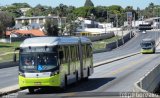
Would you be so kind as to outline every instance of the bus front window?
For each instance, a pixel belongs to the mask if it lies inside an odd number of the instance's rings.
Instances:
[[[141,46],[143,48],[152,48],[152,43],[142,43]]]
[[[55,54],[51,53],[40,53],[42,54],[38,54],[37,57],[37,62],[38,70],[40,70],[42,69],[38,67],[43,67],[42,70],[49,70],[54,68],[58,65],[57,62],[57,56]]]
[[[56,54],[52,53],[35,53],[37,54],[31,53],[33,54],[21,54],[20,63],[20,69],[24,71],[45,71],[53,69],[57,67],[58,66],[57,62],[57,58]]]
[[[35,59],[33,55],[31,54],[22,54],[20,60],[20,68],[23,70],[27,70],[25,69],[30,70],[36,70],[35,61]]]

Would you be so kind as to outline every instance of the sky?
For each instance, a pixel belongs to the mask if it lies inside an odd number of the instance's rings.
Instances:
[[[63,4],[68,5],[68,6],[70,5],[74,6],[79,7],[83,6],[85,2],[85,0],[0,0],[0,6],[11,5],[13,3],[27,3],[31,5],[33,7],[37,5],[38,4],[50,6],[55,7],[62,3]],[[157,5],[160,5],[160,0],[91,0],[94,4],[95,6],[99,6],[99,5],[103,6],[118,5],[122,6],[124,8],[127,6],[133,6],[134,10],[135,9],[138,7],[142,9],[143,9],[147,6],[152,2]]]

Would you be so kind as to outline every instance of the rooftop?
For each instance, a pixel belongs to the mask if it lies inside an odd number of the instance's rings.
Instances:
[[[32,47],[39,46],[50,46],[57,45],[72,44],[78,44],[79,43],[79,39],[80,39],[82,43],[90,43],[91,42],[88,38],[82,37],[77,38],[79,37],[36,37],[34,38],[29,38],[24,41],[20,46],[21,47],[27,47],[32,46],[30,47],[34,46]]]
[[[29,34],[35,36],[45,36],[44,32],[36,29],[32,29],[34,30],[18,30],[8,31],[7,30],[6,35],[10,35],[11,33],[23,35]]]

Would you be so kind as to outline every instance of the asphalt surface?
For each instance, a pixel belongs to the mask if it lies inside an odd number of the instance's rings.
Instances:
[[[90,95],[93,95],[89,93],[96,92],[111,92],[106,94],[111,95],[113,91],[113,95],[119,94],[119,92],[131,92],[133,88],[133,84],[141,78],[147,72],[155,66],[160,63],[160,56],[159,52],[156,52],[156,54],[139,54],[135,56],[131,57],[118,61],[100,66],[95,68],[94,70],[94,74],[90,77],[88,81],[84,81],[79,83],[75,86],[76,85],[71,85],[67,90],[60,92],[54,91],[56,90],[50,91],[42,91],[44,90],[37,91],[38,94],[31,95],[27,93],[28,91],[26,90],[22,91],[17,95],[22,96],[28,98],[34,97],[35,98],[43,98],[46,96],[52,96],[50,97],[57,96],[74,96],[79,95],[80,92],[86,92]],[[138,33],[137,36],[127,43],[119,48],[109,52],[94,54],[94,63],[95,63],[109,59],[115,58],[121,56],[132,53],[141,51],[140,50],[140,43],[143,38],[150,38],[157,39],[159,35],[158,33],[152,32],[148,32],[145,34]],[[1,88],[12,85],[18,83],[17,74],[18,76],[18,71],[17,67],[10,67],[12,68],[8,68],[0,69],[0,73],[5,75],[0,75],[0,80],[4,80],[0,82],[0,88]],[[45,93],[39,95],[39,93],[43,93],[41,92]],[[86,93],[81,94],[82,95]]]
[[[109,59],[115,58],[121,56],[126,55],[132,53],[139,52],[141,48],[140,45],[140,44],[142,40],[142,39],[147,38],[151,38],[157,40],[158,40],[158,37],[160,37],[160,31],[158,34],[157,31],[147,31],[147,33],[145,34],[140,33],[142,32],[138,32],[136,35],[136,37],[129,41],[125,44],[122,46],[120,46],[120,47],[108,52],[106,52],[98,53],[93,56],[94,58],[94,63],[102,61]]]
[[[66,90],[62,91],[58,91],[55,89],[49,90],[41,90],[43,89],[38,90],[35,94],[30,94],[29,95],[28,90],[24,90],[17,93],[14,93],[18,95],[18,98],[41,98],[48,97],[46,98],[60,97],[58,96],[64,97],[62,96],[69,97],[85,97],[85,98],[89,96],[91,97],[98,96],[110,96],[108,95],[120,96],[118,95],[124,92],[132,92],[133,90],[134,83],[137,81],[148,72],[158,64],[160,63],[160,53],[158,52],[155,54],[139,54],[135,56],[118,61],[108,64],[103,65],[95,68],[94,70],[95,70],[94,74],[91,77],[90,76],[88,81],[82,81],[75,85],[70,85]]]

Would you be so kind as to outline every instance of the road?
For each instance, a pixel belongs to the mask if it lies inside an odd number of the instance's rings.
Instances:
[[[156,39],[157,40],[160,35],[160,34],[155,31],[149,31],[145,34],[143,34],[140,32],[137,33],[135,38],[134,38],[128,42],[124,45],[118,48],[108,52],[98,53],[94,55],[94,63],[102,61],[109,59],[115,58],[121,56],[126,55],[132,53],[139,52],[140,50],[140,42],[143,40],[141,39],[148,38]]]
[[[54,92],[50,92],[52,93],[50,94],[47,93],[47,96],[66,95],[76,95],[78,91],[79,92],[125,92],[123,91],[131,92],[133,88],[133,84],[139,79],[147,72],[160,62],[159,52],[155,53],[157,54],[147,54],[145,55],[139,54],[135,56],[131,57],[118,61],[108,64],[103,65],[95,68],[94,71],[95,71],[93,75],[91,76],[87,82],[82,82],[75,86],[76,87],[72,86],[63,93],[54,94]],[[132,53],[137,52],[141,49],[139,45],[142,38],[155,38],[155,32],[147,32],[147,34],[144,34],[138,33],[136,37],[123,46],[119,48],[109,52],[95,54],[94,57],[94,62],[98,62],[109,59],[121,56]],[[18,78],[17,80],[18,71],[17,67],[14,67],[10,68],[0,69],[0,73],[6,75],[0,76],[0,79],[4,81],[5,82],[0,81],[0,88],[1,88],[15,84],[17,84]],[[29,97],[33,96],[26,93],[27,91],[21,91],[25,93],[20,93],[19,95],[21,95]],[[42,94],[42,96],[46,96],[46,94]],[[157,35],[156,38],[158,38]]]
[[[68,96],[72,97],[79,96],[85,96],[89,95],[90,97],[92,96],[99,95],[99,93],[105,92],[107,92],[103,94],[114,94],[116,95],[120,93],[121,92],[132,92],[134,83],[140,79],[143,76],[151,69],[155,67],[156,65],[160,63],[160,54],[158,53],[154,54],[139,54],[135,56],[118,61],[108,64],[103,65],[95,68],[95,70],[94,74],[90,77],[88,81],[85,81],[81,82],[75,86],[76,85],[73,85],[69,86],[67,90],[62,92],[58,92],[55,90],[50,90],[46,91],[42,90],[37,91],[37,94],[28,94],[28,91],[26,90],[22,91],[18,93],[19,97],[32,98],[32,97],[37,98],[43,98],[46,96],[54,97],[57,96]]]

